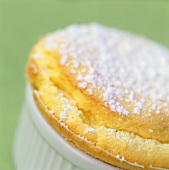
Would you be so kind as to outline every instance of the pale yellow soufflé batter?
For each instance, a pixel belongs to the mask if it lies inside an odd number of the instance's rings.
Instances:
[[[110,28],[97,24],[90,24],[86,25],[73,25],[42,37],[32,50],[27,66],[27,70],[28,80],[31,85],[34,98],[37,105],[47,122],[60,134],[73,145],[94,157],[112,165],[124,169],[154,169],[158,170],[163,169],[169,169],[169,50],[162,46],[146,38],[116,29]]]

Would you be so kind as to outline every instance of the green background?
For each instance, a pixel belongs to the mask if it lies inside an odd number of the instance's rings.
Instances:
[[[84,1],[80,0],[50,1],[41,0],[37,1],[25,1],[19,0],[4,1],[0,0],[0,5],[0,170],[10,170],[14,169],[12,154],[12,148],[15,132],[24,98],[24,92],[26,79],[25,72],[25,65],[32,46],[37,41],[39,37],[47,33],[66,26],[73,23],[81,23],[98,22],[109,26],[113,26],[128,31],[145,35],[169,47],[169,1],[155,0],[157,1],[139,0],[106,0],[100,1],[93,0]]]

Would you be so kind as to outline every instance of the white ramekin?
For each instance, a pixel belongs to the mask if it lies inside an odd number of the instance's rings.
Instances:
[[[33,99],[31,89],[29,84],[26,89],[26,97],[20,121],[16,135],[14,147],[14,158],[16,170],[81,170],[93,170],[91,169],[100,170],[120,170],[114,167],[99,160],[94,158],[71,145],[47,123],[37,108]]]

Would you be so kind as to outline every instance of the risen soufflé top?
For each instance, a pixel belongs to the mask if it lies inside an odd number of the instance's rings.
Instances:
[[[131,34],[115,29],[102,26],[98,24],[90,24],[88,25],[72,25],[62,30],[49,34],[40,40],[37,45],[33,48],[27,68],[28,77],[33,89],[48,110],[51,116],[56,119],[69,130],[81,137],[84,141],[93,143],[94,146],[107,150],[119,160],[139,168],[145,168],[156,169],[169,168],[169,50],[161,45],[141,36]],[[120,149],[111,148],[111,143],[117,143]],[[143,155],[143,159],[139,160],[140,155]]]

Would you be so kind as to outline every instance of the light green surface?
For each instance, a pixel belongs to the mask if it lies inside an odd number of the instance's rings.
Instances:
[[[13,170],[14,168],[12,160],[12,147],[14,135],[24,97],[25,77],[25,66],[28,55],[32,46],[40,36],[46,33],[73,23],[80,23],[97,22],[111,26],[113,26],[136,33],[144,34],[153,39],[169,47],[169,1],[163,1],[159,0],[153,1],[139,0],[123,0],[115,1],[111,0],[95,1],[69,0],[61,1],[52,0],[48,2],[44,0],[40,1],[27,1],[19,0],[14,2],[15,1],[0,1],[0,170]]]

